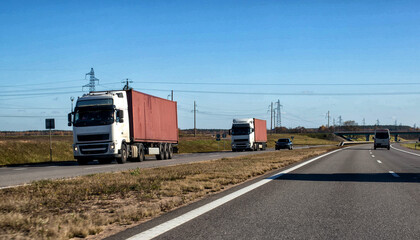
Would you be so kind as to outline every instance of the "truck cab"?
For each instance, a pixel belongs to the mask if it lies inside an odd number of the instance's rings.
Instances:
[[[232,127],[231,132],[231,143],[232,151],[239,151],[248,150],[255,151],[260,149],[265,151],[266,147],[266,132],[265,121],[253,118],[248,118],[246,119],[233,119]],[[256,128],[256,122],[260,123]]]
[[[128,120],[129,119],[127,101],[126,91],[108,91],[104,92],[93,92],[84,95],[78,99],[73,113],[69,115],[69,125],[73,124],[73,150],[75,159],[81,164],[85,164],[91,159],[97,159],[101,162],[110,162],[115,159],[127,159],[127,149],[123,148],[124,143],[129,143],[130,139],[130,132]]]

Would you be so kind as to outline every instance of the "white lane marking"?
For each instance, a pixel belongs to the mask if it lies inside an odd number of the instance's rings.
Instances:
[[[259,181],[253,184],[223,197],[191,211],[173,219],[163,223],[150,229],[138,234],[127,239],[129,240],[140,240],[151,239],[156,237],[195,218],[216,208],[234,199],[255,189],[285,174],[295,170],[310,163],[326,156],[337,152],[343,149],[339,149],[322,155],[288,169],[280,172],[268,178]]]
[[[381,164],[382,162],[379,160],[376,161]]]
[[[420,156],[420,154],[413,153],[408,151],[403,150],[393,147],[393,145],[391,145],[391,148],[396,150],[399,151],[410,154],[417,156]]]
[[[19,171],[26,170],[28,168],[17,168],[15,169],[12,170]]]
[[[108,166],[99,166],[93,167],[83,168],[86,170],[93,169],[106,168],[115,167],[112,165]]]
[[[0,190],[5,189],[14,188],[22,186],[31,185],[29,184],[20,184],[22,185],[18,185],[10,186],[0,187]]]
[[[372,158],[376,157],[374,156],[376,155],[372,155]]]
[[[399,175],[392,171],[389,171],[389,173],[393,176],[399,178],[397,177],[401,177]]]

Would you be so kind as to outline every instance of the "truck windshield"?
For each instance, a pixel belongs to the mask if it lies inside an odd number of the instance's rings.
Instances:
[[[103,109],[105,110],[100,109],[96,110],[88,109],[78,109],[75,114],[74,125],[74,126],[78,127],[83,126],[88,126],[107,125],[112,124],[114,121],[114,110],[108,109]]]
[[[233,127],[232,130],[232,135],[249,135],[251,132],[249,127]]]
[[[389,137],[389,136],[388,132],[378,132],[375,134],[375,138],[380,139],[388,139]]]
[[[85,100],[81,100],[77,102],[76,107],[86,107],[110,105],[112,106],[113,104],[113,99],[111,98],[108,98],[104,99],[99,99]]]

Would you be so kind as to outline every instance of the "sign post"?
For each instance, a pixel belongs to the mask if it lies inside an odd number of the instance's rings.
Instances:
[[[218,151],[220,151],[220,142],[221,138],[220,140],[220,134],[216,134],[216,141],[218,141]]]
[[[50,145],[50,160],[52,163],[52,142],[51,133],[51,129],[55,129],[55,120],[53,119],[46,119],[45,124],[46,122],[46,129],[49,129],[49,133]]]

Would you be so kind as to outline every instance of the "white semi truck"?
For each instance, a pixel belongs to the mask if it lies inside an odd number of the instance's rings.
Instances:
[[[267,134],[266,121],[254,118],[247,118],[245,119],[233,119],[232,127],[231,132],[231,143],[232,151],[238,151],[249,150],[254,151],[261,150],[265,150],[267,146]]]
[[[73,149],[74,157],[81,165],[86,164],[91,160],[97,159],[101,163],[109,163],[115,159],[119,163],[124,163],[128,160],[137,161],[143,161],[146,153],[156,155],[156,159],[170,159],[176,149],[178,142],[177,111],[177,106],[176,102],[156,97],[132,90],[118,90],[114,91],[91,92],[78,98],[74,111],[68,115],[69,126],[73,125]]]

